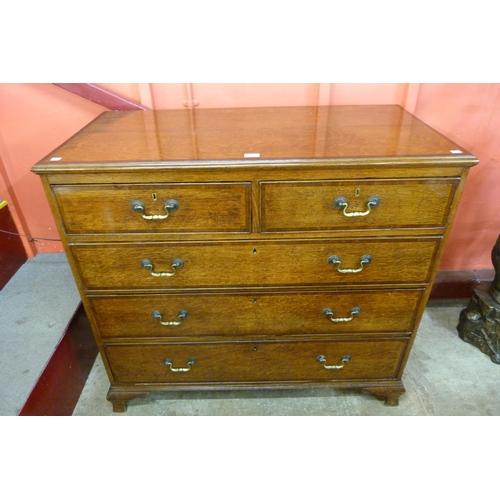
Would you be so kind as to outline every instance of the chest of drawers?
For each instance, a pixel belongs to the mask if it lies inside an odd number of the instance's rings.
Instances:
[[[108,397],[115,411],[125,411],[127,402],[153,391],[333,387],[360,389],[395,405],[404,391],[402,376],[469,168],[478,162],[476,158],[397,106],[337,106],[329,107],[302,107],[106,112],[32,168],[41,177],[111,384]]]

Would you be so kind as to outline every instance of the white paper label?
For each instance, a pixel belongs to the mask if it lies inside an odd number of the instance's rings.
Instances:
[[[63,158],[61,157],[54,157],[49,160],[51,161],[59,161]]]
[[[244,156],[246,158],[258,158],[260,157],[260,153],[245,153]]]
[[[449,151],[453,154],[460,154],[463,152],[460,150],[451,150]]]

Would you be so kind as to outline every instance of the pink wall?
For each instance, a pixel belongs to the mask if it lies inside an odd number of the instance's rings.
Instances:
[[[426,84],[420,86],[414,114],[418,117],[474,154],[481,162],[471,169],[441,263],[441,269],[467,269],[492,268],[491,251],[500,231],[500,84]]]
[[[14,221],[20,233],[43,238],[60,238],[39,178],[29,171],[34,164],[97,116],[106,109],[82,99],[51,84],[0,84],[0,155],[3,165],[0,171],[0,196],[8,201]],[[39,252],[63,252],[62,244],[58,242],[40,240],[31,246],[24,237],[22,241],[30,257]]]
[[[491,268],[490,251],[500,231],[500,169],[496,168],[500,154],[500,84],[303,84],[261,84],[109,83],[98,85],[153,109],[181,108],[195,104],[199,107],[222,107],[348,104],[399,104],[476,155],[482,163],[472,169],[441,265],[441,269],[466,269]],[[38,177],[30,172],[31,166],[105,109],[50,84],[0,84],[0,196],[8,200],[20,231],[42,237],[57,237],[54,222]],[[38,241],[30,253],[62,251],[60,243]]]
[[[110,84],[100,83],[99,86],[155,109],[168,109],[183,108],[183,102],[195,100],[199,102],[199,107],[215,108],[220,107],[284,106],[343,104],[399,104],[404,105],[407,96],[409,84],[370,84],[288,83],[284,84],[278,83],[221,84],[217,83],[141,84]]]

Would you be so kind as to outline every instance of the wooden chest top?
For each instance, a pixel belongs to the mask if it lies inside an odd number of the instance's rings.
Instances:
[[[104,169],[114,168],[131,169],[141,165],[166,167],[183,165],[226,164],[316,164],[326,162],[331,166],[362,162],[369,165],[400,164],[424,165],[432,163],[470,166],[478,162],[475,157],[397,105],[375,105],[371,106],[311,106],[264,108],[244,108],[105,112],[37,164],[33,170],[37,173],[56,173],[71,168],[80,171],[100,166]]]

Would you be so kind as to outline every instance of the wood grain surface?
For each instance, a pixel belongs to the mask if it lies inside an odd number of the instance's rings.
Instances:
[[[89,298],[103,340],[157,337],[164,338],[222,336],[251,336],[260,338],[272,335],[293,335],[365,333],[411,332],[423,293],[423,289],[360,290],[356,289],[343,292],[323,291],[286,293],[268,292],[221,294],[155,294],[127,296],[93,296]],[[322,311],[326,308],[332,309],[335,318],[350,318],[353,307],[359,307],[362,311],[347,322],[333,322]],[[154,311],[159,311],[164,322],[177,322],[181,324],[164,326],[150,314]],[[179,312],[185,310],[190,313],[186,319],[179,320]]]
[[[204,243],[163,243],[153,244],[145,242],[134,244],[75,244],[71,246],[71,252],[77,263],[87,290],[132,289],[155,289],[204,288],[325,285],[426,283],[430,278],[431,266],[441,238],[422,238],[418,239],[388,239],[314,240],[245,241],[235,241]],[[141,267],[141,260],[148,259],[153,265],[153,272],[172,272],[172,262],[178,258],[182,259],[185,265],[176,271],[174,276],[152,276],[149,270]],[[337,265],[329,264],[328,258],[336,254],[341,260],[340,269],[358,270],[363,256],[370,255],[373,262],[364,265],[360,272],[340,273]]]
[[[277,159],[325,159],[353,157],[358,158],[425,156],[468,157],[473,160],[470,154],[408,113],[401,106],[326,106],[312,107],[242,108],[105,112],[73,138],[47,156],[37,167],[37,171],[58,169],[64,170],[66,164],[123,163],[132,166],[148,162],[245,160],[245,154],[259,154],[256,162]],[[52,157],[61,157],[58,162],[50,162]],[[451,150],[461,150],[454,155]]]
[[[319,381],[346,379],[395,378],[407,343],[403,338],[394,340],[338,341],[314,341],[211,343],[136,345],[110,345],[106,350],[113,374],[117,382],[151,383],[186,382],[287,381],[314,380]],[[164,364],[163,359],[172,359],[173,368],[186,368],[188,360],[193,358],[197,360],[189,372],[173,372]],[[319,355],[326,356],[328,366],[341,366],[343,356],[349,355],[353,358],[341,369],[325,369],[317,359]]]

